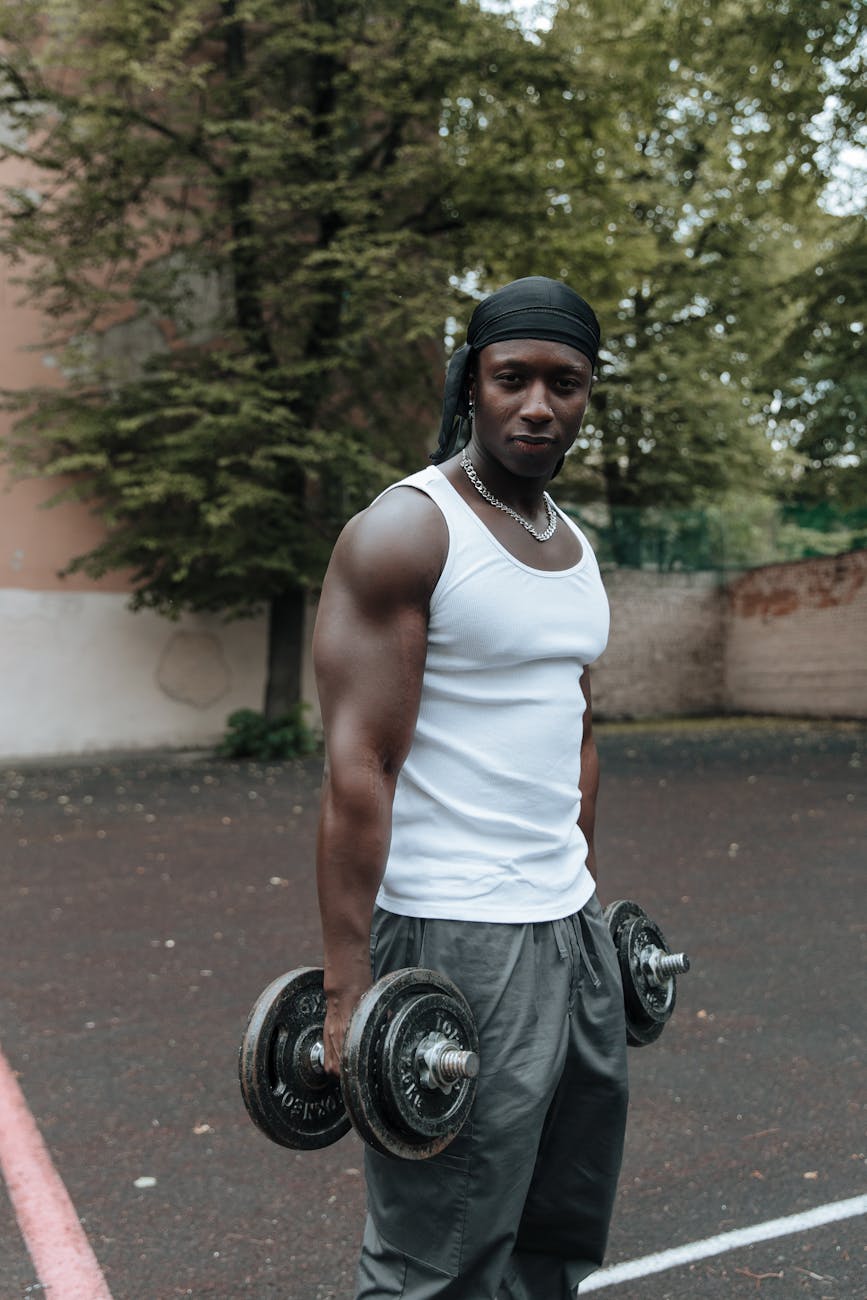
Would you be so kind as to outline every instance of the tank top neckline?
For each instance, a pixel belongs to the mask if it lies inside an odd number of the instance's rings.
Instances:
[[[465,513],[485,535],[496,550],[518,568],[533,575],[545,578],[563,578],[577,573],[586,565],[589,548],[580,531],[570,518],[553,502],[558,517],[572,530],[581,547],[581,555],[575,564],[565,569],[553,570],[541,569],[526,563],[518,558],[499,541],[479,516],[468,504],[438,466],[432,466]]]

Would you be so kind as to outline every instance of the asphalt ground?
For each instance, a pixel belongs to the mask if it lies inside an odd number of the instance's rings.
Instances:
[[[254,1129],[243,1110],[236,1073],[238,1043],[251,1003],[272,977],[298,964],[320,964],[320,946],[312,869],[320,763],[260,765],[178,755],[118,757],[63,766],[31,764],[2,772],[0,852],[4,904],[0,924],[0,1040],[116,1300],[168,1300],[177,1296],[349,1300],[363,1212],[360,1144],[353,1134],[322,1152],[294,1153],[271,1144]],[[630,1052],[632,1102],[625,1162],[607,1263],[612,1264],[865,1193],[864,964],[867,729],[856,724],[727,721],[598,728],[603,778],[598,828],[602,899],[636,898],[692,960],[692,972],[680,980],[677,1010],[658,1043]],[[854,1217],[611,1287],[613,1300],[854,1298],[867,1296],[863,1217]],[[7,1197],[0,1191],[0,1295],[5,1300],[42,1293]]]

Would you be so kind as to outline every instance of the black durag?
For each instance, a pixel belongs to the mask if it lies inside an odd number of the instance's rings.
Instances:
[[[449,458],[466,445],[470,437],[468,413],[468,380],[474,358],[487,345],[513,339],[536,339],[566,344],[581,352],[595,367],[600,341],[600,327],[595,314],[587,302],[563,282],[534,275],[511,282],[489,296],[477,305],[470,320],[466,343],[453,354],[447,372],[438,445],[430,460],[438,464]]]

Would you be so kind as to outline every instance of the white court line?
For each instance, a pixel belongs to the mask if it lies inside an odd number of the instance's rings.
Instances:
[[[811,1210],[724,1233],[715,1236],[602,1269],[581,1283],[580,1295],[660,1272],[760,1242],[796,1233],[867,1213],[867,1194],[817,1207]]]
[[[106,1282],[64,1185],[56,1171],[12,1070],[0,1049],[0,1167],[21,1232],[40,1281],[54,1300],[112,1300]]]

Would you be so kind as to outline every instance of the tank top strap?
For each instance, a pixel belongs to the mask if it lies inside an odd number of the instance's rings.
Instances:
[[[443,474],[436,466],[431,465],[406,477],[383,490],[377,500],[396,488],[407,487],[418,489],[433,499],[440,509],[449,523],[461,521],[464,516],[460,499]]]

